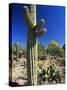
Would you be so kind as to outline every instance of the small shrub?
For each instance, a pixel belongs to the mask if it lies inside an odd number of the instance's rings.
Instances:
[[[38,80],[39,84],[42,84],[46,82],[47,81],[49,83],[61,83],[61,75],[62,75],[59,69],[58,70],[55,64],[53,64],[51,65],[47,68],[45,69],[41,69],[41,70],[40,74],[38,71]]]
[[[56,41],[52,40],[48,45],[47,50],[46,50],[48,54],[53,55],[51,56],[56,56],[63,57],[64,55],[64,50],[62,48]]]

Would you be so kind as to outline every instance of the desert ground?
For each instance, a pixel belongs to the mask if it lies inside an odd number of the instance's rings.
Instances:
[[[54,80],[50,82],[45,83],[47,82],[46,81],[42,81],[42,78],[39,77],[38,80],[38,85],[45,84],[54,84],[63,83],[61,84],[65,83],[65,63],[63,59],[65,58],[52,57],[54,56],[51,57],[50,55],[49,58],[48,56],[46,60],[39,60],[37,61],[38,71],[38,72],[42,73],[40,72],[44,69],[45,70],[49,67],[53,65],[55,65],[56,69],[60,71],[61,77],[60,79],[57,79],[57,82]],[[18,85],[24,85],[22,86],[27,85],[27,64],[26,59],[27,58],[21,57],[17,60],[19,61],[13,60],[12,63],[12,73],[10,72],[11,73],[10,77],[12,77],[12,82]]]

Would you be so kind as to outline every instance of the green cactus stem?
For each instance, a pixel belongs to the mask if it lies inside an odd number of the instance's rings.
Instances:
[[[44,23],[45,23],[44,19],[41,19],[39,23],[37,25],[36,22],[36,5],[30,5],[27,7],[28,6],[24,6],[24,12],[25,18],[29,28],[28,30],[27,39],[27,50],[25,51],[27,51],[26,55],[27,61],[27,66],[28,80],[28,85],[37,85],[37,66],[38,54],[37,50],[38,51],[37,49],[38,37],[43,35],[44,32],[46,32],[46,29],[42,28],[44,29],[41,29]]]
[[[28,23],[29,27],[32,28],[34,27],[34,23],[32,19],[30,14],[29,9],[27,6],[24,6],[24,10],[25,18]]]

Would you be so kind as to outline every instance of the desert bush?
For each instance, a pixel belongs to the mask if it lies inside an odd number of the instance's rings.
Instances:
[[[51,55],[50,58],[50,60],[54,59],[54,56]]]
[[[41,69],[40,73],[38,70],[38,84],[42,84],[46,82],[47,80],[48,84],[51,83],[61,83],[61,79],[62,75],[60,70],[58,69],[57,68],[55,64],[50,65],[48,68],[44,69]]]
[[[12,47],[12,53],[15,57],[17,53],[19,58],[20,57],[21,57],[23,54],[25,58],[26,56],[26,49],[21,47],[21,45],[17,42],[13,44]]]
[[[62,58],[57,58],[57,61],[60,66],[65,66],[65,58],[64,57]]]
[[[42,69],[43,63],[44,65],[43,61],[39,60],[37,63],[38,67],[40,68],[41,67]]]
[[[45,56],[46,50],[45,46],[40,43],[38,43],[38,55],[39,59],[45,59]]]
[[[47,53],[53,56],[56,56],[63,57],[64,53],[64,52],[62,48],[56,41],[52,40],[48,45],[47,50],[46,48]]]

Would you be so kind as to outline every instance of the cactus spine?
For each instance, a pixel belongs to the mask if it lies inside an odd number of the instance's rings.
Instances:
[[[37,50],[38,52],[37,47],[37,41],[39,40],[37,40],[40,35],[41,37],[46,30],[44,29],[41,30],[41,26],[42,27],[44,23],[44,19],[41,19],[39,23],[37,25],[36,22],[36,5],[30,5],[27,7],[28,6],[24,6],[24,12],[25,18],[29,27],[27,41],[27,66],[28,80],[28,84],[31,85],[37,85],[37,66],[38,54]]]

